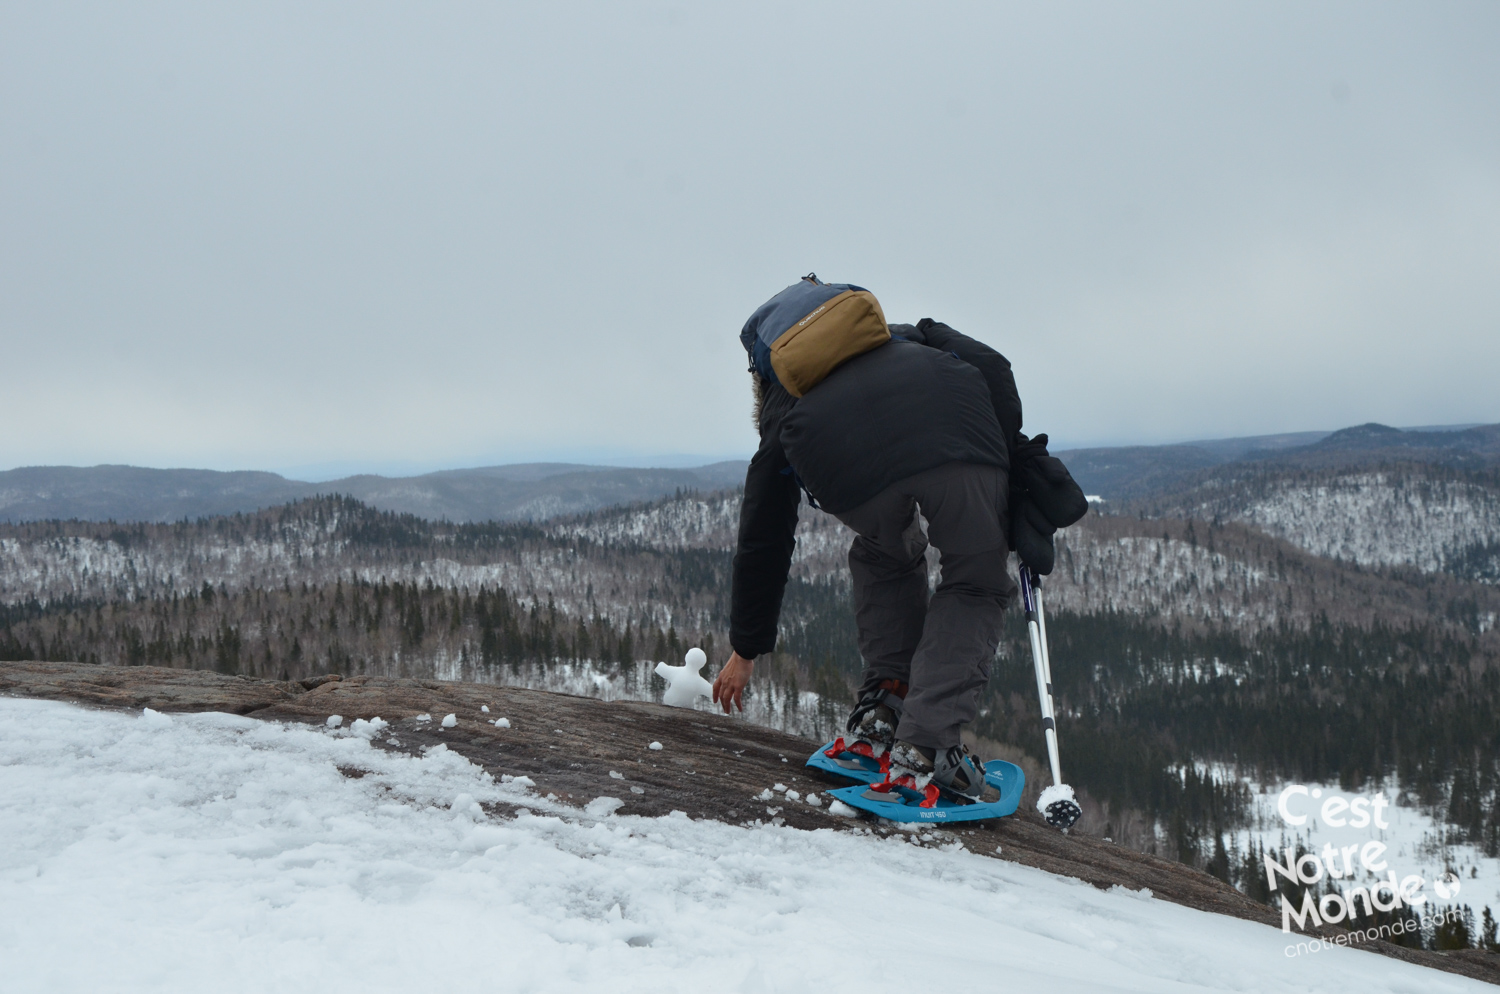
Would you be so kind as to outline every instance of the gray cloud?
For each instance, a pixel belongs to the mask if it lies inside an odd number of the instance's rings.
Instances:
[[[103,462],[231,467],[427,468],[519,459],[742,455],[753,446],[737,328],[759,302],[806,270],[872,287],[894,321],[936,316],[993,344],[1014,359],[1031,426],[1074,442],[1141,441],[1330,427],[1368,420],[1402,424],[1497,420],[1500,294],[1500,11],[1493,5],[1254,5],[528,5],[242,5],[9,5],[0,11],[0,336],[7,394],[0,408],[0,465]]]

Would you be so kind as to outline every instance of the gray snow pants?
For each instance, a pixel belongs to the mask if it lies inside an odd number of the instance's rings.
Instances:
[[[849,553],[860,650],[866,665],[862,690],[893,678],[910,684],[896,736],[921,747],[944,749],[959,744],[961,727],[975,719],[979,694],[986,683],[1001,631],[1003,613],[1017,589],[1007,574],[1008,544],[1002,525],[1008,503],[1007,472],[999,467],[951,462],[897,482],[867,502],[837,517],[857,534]],[[929,540],[940,551],[940,581],[930,599],[926,556]],[[924,536],[917,510],[929,525]]]

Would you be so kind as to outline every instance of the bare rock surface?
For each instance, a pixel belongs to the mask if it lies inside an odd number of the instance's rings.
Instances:
[[[111,708],[229,712],[264,719],[322,724],[333,714],[347,721],[380,717],[391,724],[379,747],[417,753],[439,742],[493,773],[531,777],[539,792],[580,807],[603,795],[624,801],[619,813],[654,816],[680,810],[692,817],[751,824],[776,821],[799,828],[847,830],[861,825],[884,834],[905,831],[877,820],[844,818],[807,803],[807,794],[849,784],[802,765],[817,743],[722,715],[641,702],[614,702],[496,685],[374,677],[321,677],[298,682],[268,681],[201,671],[46,662],[0,662],[0,693]],[[1280,915],[1200,870],[1086,836],[1062,834],[1046,826],[1035,812],[1024,810],[1011,817],[971,828],[920,826],[913,835],[918,844],[944,845],[959,840],[968,849],[1105,887],[1146,888],[1159,899],[1280,928]],[[1448,955],[1372,941],[1358,948],[1494,983],[1500,982],[1500,957],[1477,951]],[[1345,931],[1329,926],[1316,933],[1332,939]]]
[[[25,661],[21,662],[0,662],[0,694],[57,700],[116,708],[152,708],[159,711],[198,712],[216,711],[245,715],[306,692],[301,684],[219,674],[214,672],[151,667],[121,667],[66,663]]]

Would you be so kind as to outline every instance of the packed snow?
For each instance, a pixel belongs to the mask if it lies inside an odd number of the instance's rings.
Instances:
[[[868,832],[737,826],[691,818],[621,816],[619,798],[600,796],[579,810],[540,796],[528,777],[492,776],[440,745],[415,758],[372,743],[385,723],[358,719],[348,728],[278,724],[223,714],[179,715],[95,711],[55,702],[0,699],[0,954],[6,990],[402,991],[445,987],[507,991],[866,991],[933,984],[964,989],[1163,991],[1219,990],[1448,992],[1487,989],[1478,983],[1346,948],[1287,956],[1288,939],[1275,929],[1201,913],[1120,889],[1107,891],[964,850],[962,834],[922,831],[883,838]]]

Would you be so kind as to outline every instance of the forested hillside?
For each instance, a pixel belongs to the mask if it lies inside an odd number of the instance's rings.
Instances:
[[[1206,474],[1179,492],[1131,505],[1136,513],[1246,523],[1317,555],[1375,566],[1412,566],[1427,572],[1445,571],[1470,579],[1496,581],[1500,571],[1500,471],[1461,469],[1433,465],[1392,463],[1353,471],[1251,464]]]
[[[1222,851],[1218,840],[1243,817],[1246,798],[1236,775],[1338,779],[1354,785],[1392,775],[1473,840],[1496,852],[1496,744],[1500,742],[1499,589],[1441,573],[1379,568],[1318,556],[1245,524],[1093,514],[1061,537],[1058,569],[1046,583],[1067,765],[1089,801],[1088,829],[1209,866],[1227,879],[1242,873],[1243,855]],[[0,657],[165,665],[294,679],[330,672],[493,680],[609,697],[652,697],[660,691],[650,665],[701,644],[718,664],[727,650],[728,575],[739,495],[730,492],[677,497],[533,525],[437,523],[375,510],[350,499],[320,498],[258,513],[174,524],[35,523],[0,527]],[[849,535],[836,520],[804,506],[778,652],[762,660],[752,694],[754,720],[816,736],[831,732],[845,709],[859,668],[844,563]],[[1039,773],[1040,735],[1025,631],[1013,611],[977,733]]]
[[[1236,522],[1283,539],[1314,555],[1371,566],[1408,567],[1491,583],[1500,582],[1500,426],[1492,425],[1456,430],[1403,430],[1372,424],[1332,432],[1308,444],[1285,444],[1296,437],[1268,438],[1266,448],[1228,449],[1220,443],[1111,450],[1088,450],[1064,454],[1084,484],[1105,491],[1116,513],[1152,518],[1171,517],[1221,524]]]

